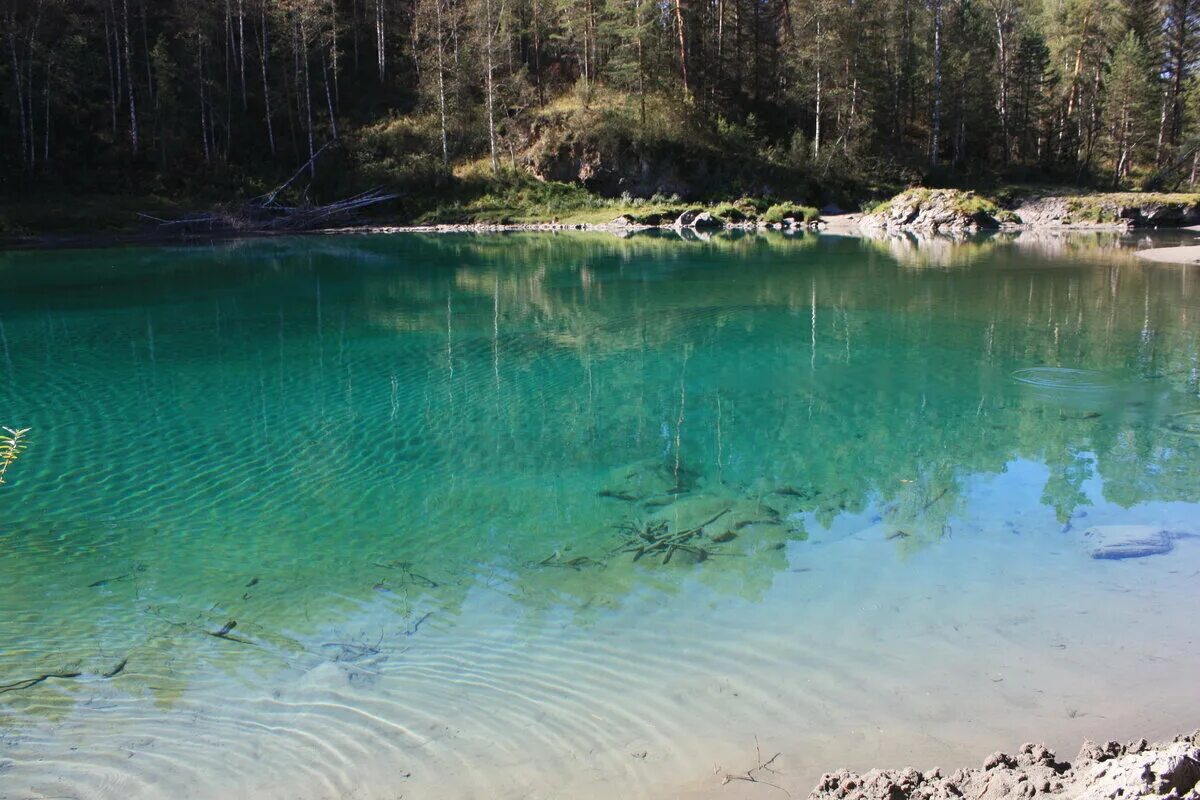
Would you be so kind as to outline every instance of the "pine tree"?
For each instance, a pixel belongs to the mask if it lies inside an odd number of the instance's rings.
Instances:
[[[1105,130],[1109,139],[1110,159],[1113,165],[1113,184],[1127,177],[1144,149],[1149,145],[1154,126],[1154,93],[1150,78],[1149,55],[1135,32],[1130,30],[1114,51],[1107,79],[1107,94],[1104,115]]]

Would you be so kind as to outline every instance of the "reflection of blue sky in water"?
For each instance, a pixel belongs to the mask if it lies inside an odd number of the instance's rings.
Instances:
[[[31,447],[0,492],[0,684],[65,673],[0,697],[0,779],[45,787],[48,763],[85,797],[288,790],[310,769],[325,792],[380,797],[397,785],[470,797],[478,780],[516,797],[568,786],[574,796],[704,784],[714,761],[741,758],[757,733],[785,753],[796,789],[820,769],[879,757],[949,762],[1025,738],[1154,733],[1197,711],[1166,699],[1196,664],[1162,638],[1186,636],[1200,542],[1183,539],[1165,556],[1120,563],[1089,560],[1080,533],[1091,524],[1140,523],[1197,531],[1197,296],[1187,268],[1140,264],[1102,238],[944,244],[746,237],[683,243],[659,237],[518,236],[272,240],[200,248],[4,254],[2,421],[32,427]],[[619,525],[678,533],[720,517],[678,550],[649,550],[635,564]]]

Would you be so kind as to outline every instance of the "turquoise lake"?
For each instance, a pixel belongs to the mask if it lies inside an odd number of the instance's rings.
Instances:
[[[1200,268],[1135,260],[1136,239],[1109,234],[999,236],[971,241],[730,234],[704,238],[570,234],[336,236],[245,240],[191,246],[0,252],[0,425],[31,429],[0,490],[0,798],[756,798],[780,791],[735,778],[778,752],[769,781],[804,797],[821,772],[843,767],[961,767],[1025,741],[1045,741],[1070,758],[1084,738],[1160,738],[1196,728],[1200,704]],[[1092,557],[1106,530],[1134,525],[1165,533],[1166,552],[1124,560]]]

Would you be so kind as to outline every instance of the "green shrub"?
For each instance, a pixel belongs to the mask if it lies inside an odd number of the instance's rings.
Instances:
[[[1000,210],[997,204],[989,199],[971,192],[956,192],[952,204],[955,211],[970,216],[982,213],[992,216],[996,215]]]
[[[728,222],[742,222],[748,219],[752,216],[736,204],[735,203],[722,203],[713,208],[711,213],[715,216]]]
[[[781,223],[788,218],[792,218],[800,222],[808,223],[819,219],[819,212],[816,208],[807,206],[800,206],[792,204],[781,203],[770,206],[763,215],[763,219],[769,223]]]

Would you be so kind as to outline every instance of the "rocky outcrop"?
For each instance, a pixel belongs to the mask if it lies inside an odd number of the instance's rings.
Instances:
[[[628,194],[634,197],[673,196],[685,199],[693,198],[710,185],[719,185],[728,178],[733,166],[712,158],[705,158],[702,153],[646,145],[626,140],[613,141],[585,133],[564,119],[548,118],[534,125],[522,158],[524,168],[539,179],[578,184],[597,194],[611,197]]]
[[[1026,744],[1014,756],[995,752],[977,769],[961,769],[947,776],[937,769],[921,772],[911,768],[900,770],[874,770],[862,775],[844,770],[823,775],[809,800],[1025,800],[1036,796],[1069,800],[1125,800],[1148,797],[1157,800],[1200,800],[1200,731],[1189,736],[1177,737],[1173,742],[1151,745],[1144,740],[1130,744],[1086,742],[1073,763],[1057,762],[1054,753],[1042,745]]]
[[[1034,196],[1022,198],[1013,202],[1009,213],[1014,223],[1025,226],[1043,228],[1093,228],[1178,227],[1200,224],[1200,203],[1195,196],[1114,193],[1076,196]]]
[[[775,181],[782,181],[793,192],[799,191],[802,177],[797,170],[771,165],[760,159],[731,154],[720,137],[640,130],[633,121],[599,107],[539,113],[519,140],[518,163],[537,179],[577,184],[606,198],[627,195],[634,198],[673,197],[688,203],[717,194],[773,195]]]
[[[884,207],[864,216],[860,222],[860,226],[891,231],[950,232],[961,232],[999,228],[999,223],[993,215],[994,206],[971,192],[952,190],[911,189],[894,197]]]
[[[1044,229],[1099,229],[1118,230],[1136,227],[1177,227],[1200,224],[1200,194],[1109,193],[1066,195],[1029,195],[1006,202],[1003,210],[990,201],[969,192],[953,190],[911,189],[898,195],[875,211],[863,217],[861,226],[872,230],[956,233],[1015,226]]]
[[[1065,197],[1054,196],[1029,198],[1017,202],[1012,209],[1016,224],[1034,227],[1069,227],[1073,226],[1071,210]]]

